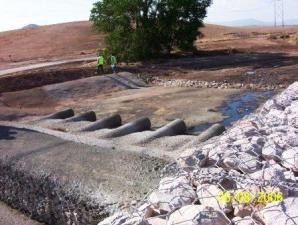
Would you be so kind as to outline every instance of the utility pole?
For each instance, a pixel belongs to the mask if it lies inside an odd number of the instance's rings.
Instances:
[[[284,14],[284,0],[281,0],[282,7],[281,11],[282,9],[282,27],[286,26],[285,25]]]
[[[277,27],[277,5],[276,0],[272,0],[274,1],[274,26]]]
[[[285,20],[284,15],[285,17],[284,10],[284,0],[273,0],[274,2],[274,26],[277,27],[279,23],[280,24],[284,27],[285,25]]]

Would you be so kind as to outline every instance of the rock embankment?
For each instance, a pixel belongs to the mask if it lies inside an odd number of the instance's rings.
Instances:
[[[170,177],[164,177],[160,182],[158,189],[151,192],[142,205],[131,212],[120,212],[102,221],[98,225],[118,225],[122,224],[129,225],[200,225],[226,225],[230,224],[241,225],[250,225],[259,224],[272,225],[277,224],[281,225],[298,224],[298,186],[297,182],[298,172],[298,81],[282,93],[267,102],[255,113],[238,122],[221,136],[212,138],[193,149],[188,149],[177,159],[178,171]]]
[[[276,90],[285,88],[286,86],[282,84],[280,85],[274,85],[256,84],[250,83],[252,84],[237,83],[221,82],[211,81],[213,82],[197,80],[175,79],[167,79],[169,80],[158,78],[160,77],[154,77],[150,82],[155,85],[159,86],[168,87],[187,87],[204,88],[208,88],[229,89],[242,89],[263,90]]]

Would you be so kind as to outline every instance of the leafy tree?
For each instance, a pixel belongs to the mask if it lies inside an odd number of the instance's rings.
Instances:
[[[211,4],[211,0],[101,0],[94,4],[91,14],[90,19],[98,30],[106,33],[106,39],[107,51],[116,55],[123,60],[128,61],[150,58],[169,53],[175,48],[182,50],[194,50],[193,43],[199,34],[198,28],[203,26],[203,20],[206,15],[206,8]]]

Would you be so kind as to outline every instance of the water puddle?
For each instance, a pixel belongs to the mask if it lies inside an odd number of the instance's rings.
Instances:
[[[226,102],[220,107],[218,111],[225,117],[220,123],[226,127],[230,127],[233,123],[252,113],[262,104],[277,93],[273,91],[246,91],[239,94],[233,96]],[[195,126],[188,131],[191,133],[199,133],[207,129],[215,123],[206,123]]]

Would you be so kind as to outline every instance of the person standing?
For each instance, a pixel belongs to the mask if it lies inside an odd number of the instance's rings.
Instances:
[[[104,72],[104,67],[103,69],[105,62],[105,60],[103,55],[99,55],[97,59],[97,74],[101,73],[102,75]]]
[[[113,55],[111,55],[111,66],[113,73],[117,73],[117,58]]]

